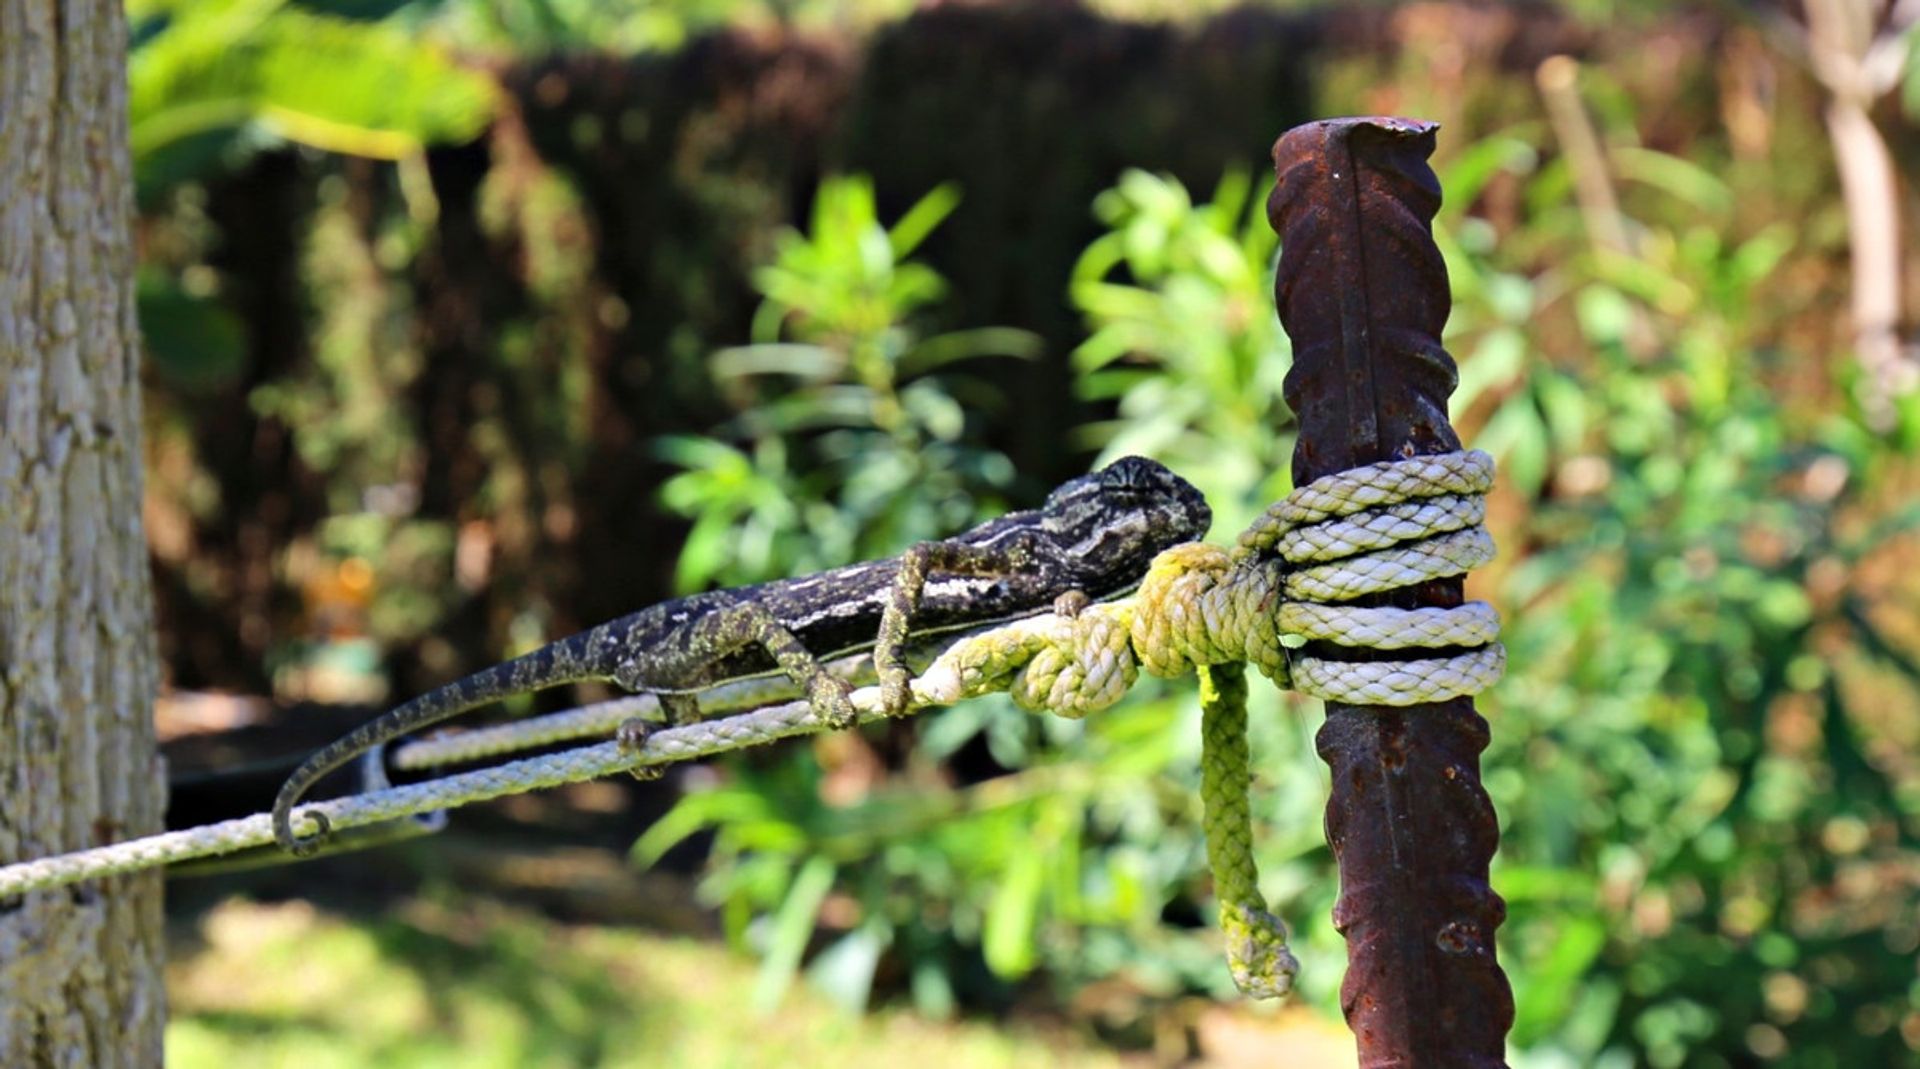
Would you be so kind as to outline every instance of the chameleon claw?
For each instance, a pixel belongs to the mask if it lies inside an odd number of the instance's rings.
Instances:
[[[1054,599],[1053,612],[1061,617],[1069,619],[1077,618],[1091,603],[1090,597],[1082,590],[1075,589],[1063,592]]]
[[[697,698],[692,694],[680,692],[660,692],[656,694],[669,724],[680,725],[695,723],[700,720],[700,708]]]

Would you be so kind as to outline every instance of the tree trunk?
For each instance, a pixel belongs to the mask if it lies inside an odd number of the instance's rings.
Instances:
[[[140,416],[125,88],[126,33],[120,0],[0,0],[0,863],[64,852],[159,830],[165,794],[150,713],[156,680],[148,569],[141,521]],[[0,1066],[17,1067],[159,1065],[164,1013],[159,875],[148,872],[0,901]]]

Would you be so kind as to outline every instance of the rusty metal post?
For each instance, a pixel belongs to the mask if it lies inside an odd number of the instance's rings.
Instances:
[[[1341,1002],[1365,1069],[1504,1066],[1505,1037],[1514,1017],[1511,989],[1495,958],[1494,935],[1506,909],[1487,881],[1498,828],[1477,767],[1490,733],[1469,698],[1402,708],[1329,704],[1316,744],[1333,780],[1325,825],[1342,884],[1333,919],[1349,945],[1350,962]],[[1434,146],[1435,124],[1389,118],[1323,120],[1289,130],[1273,147],[1277,184],[1267,210],[1283,244],[1276,283],[1277,311],[1294,344],[1294,363],[1283,390],[1301,425],[1292,471],[1296,484],[1362,464],[1460,448],[1445,406],[1458,376],[1438,337],[1452,304],[1445,266],[1430,230],[1441,192],[1427,160]],[[1455,579],[1425,583],[1385,602],[1409,607],[1458,605],[1463,583]]]

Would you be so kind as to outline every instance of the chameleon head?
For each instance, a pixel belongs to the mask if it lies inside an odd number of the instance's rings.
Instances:
[[[1043,527],[1064,542],[1079,542],[1076,555],[1108,560],[1136,556],[1143,562],[1169,546],[1203,537],[1211,521],[1211,510],[1198,489],[1158,462],[1138,456],[1127,456],[1097,472],[1068,481],[1052,491],[1041,511]]]

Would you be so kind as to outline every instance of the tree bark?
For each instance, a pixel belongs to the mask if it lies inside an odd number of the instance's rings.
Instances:
[[[134,302],[125,76],[126,32],[120,0],[0,0],[0,863],[59,853],[159,830],[165,794],[150,714],[157,681],[147,564],[141,520],[139,357]],[[0,901],[0,1066],[17,1067],[159,1065],[164,1014],[159,875],[150,872]]]

